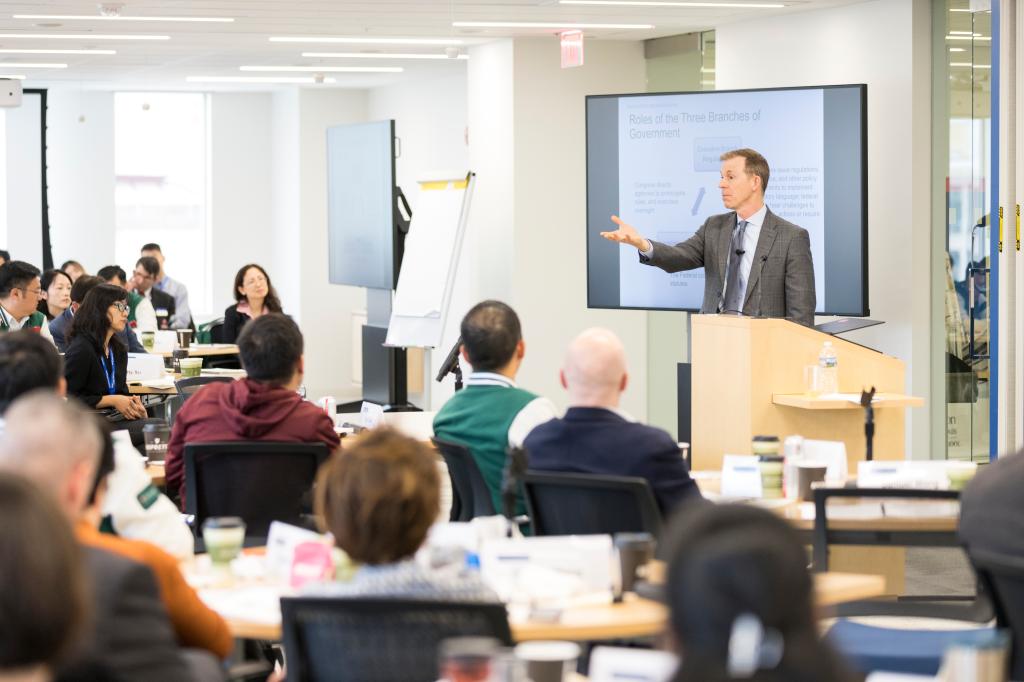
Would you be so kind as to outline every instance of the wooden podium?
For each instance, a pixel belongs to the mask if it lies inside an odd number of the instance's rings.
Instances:
[[[781,439],[796,433],[810,439],[845,441],[850,474],[856,473],[856,462],[865,457],[864,412],[861,406],[845,399],[814,398],[805,396],[804,366],[816,364],[824,340],[831,340],[837,356],[840,393],[857,393],[874,385],[878,393],[875,405],[874,458],[890,460],[904,459],[905,408],[924,405],[923,399],[905,395],[905,367],[903,361],[783,319],[761,319],[716,315],[695,315],[692,319],[692,465],[695,470],[720,470],[723,454],[750,454],[753,435],[776,435]]]

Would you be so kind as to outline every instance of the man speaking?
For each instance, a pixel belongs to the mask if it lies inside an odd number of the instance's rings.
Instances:
[[[701,313],[742,313],[746,315],[785,318],[807,326],[813,326],[816,301],[814,273],[808,231],[774,215],[763,202],[769,179],[769,166],[764,157],[753,149],[737,149],[722,154],[720,189],[724,206],[731,212],[710,216],[691,238],[674,246],[646,239],[632,226],[615,216],[610,219],[619,226],[617,230],[600,233],[607,239],[630,245],[640,250],[640,262],[656,266],[669,273],[705,267],[705,290]]]

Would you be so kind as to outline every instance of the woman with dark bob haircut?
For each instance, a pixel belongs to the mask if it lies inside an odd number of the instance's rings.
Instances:
[[[69,342],[65,352],[64,367],[68,395],[74,396],[91,408],[111,410],[110,417],[117,422],[146,419],[147,413],[139,398],[129,394],[126,378],[127,362],[127,347],[114,335],[126,328],[129,308],[127,291],[115,285],[101,284],[90,290],[75,314],[68,335]],[[141,439],[141,424],[138,435]]]
[[[421,566],[414,557],[439,515],[440,483],[436,454],[425,445],[386,427],[364,433],[331,457],[318,474],[316,489],[316,514],[334,537],[336,545],[360,566],[350,581],[311,586],[309,591],[315,594],[346,596],[387,596],[470,601],[496,601],[497,597],[480,579],[477,571],[466,571],[462,565],[430,569]]]
[[[774,513],[751,506],[726,504],[689,508],[675,519],[666,538],[669,561],[666,587],[671,616],[671,633],[682,660],[673,680],[677,682],[730,682],[741,679],[756,682],[846,682],[857,679],[849,673],[836,653],[820,639],[814,612],[812,579],[807,567],[807,555],[796,531]]]
[[[0,517],[5,520],[0,526],[0,556],[4,557],[3,586],[0,592],[0,679],[37,680],[52,680],[54,669],[72,654],[84,631],[90,605],[80,548],[73,535],[69,522],[53,500],[28,481],[14,474],[3,472],[0,476]]]
[[[56,269],[50,269],[41,274],[41,292],[46,295],[39,301],[37,309],[45,315],[49,322],[62,315],[71,303],[70,293],[73,283],[70,276],[62,270]]]
[[[233,295],[236,303],[225,309],[222,341],[226,343],[235,343],[240,332],[247,322],[267,313],[281,313],[282,309],[278,296],[265,270],[257,264],[251,263],[241,267],[235,276]]]

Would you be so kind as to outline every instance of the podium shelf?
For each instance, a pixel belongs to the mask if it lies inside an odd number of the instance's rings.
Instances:
[[[777,405],[809,410],[855,410],[862,409],[859,400],[859,394],[849,393],[812,397],[802,394],[773,394],[772,403]],[[924,406],[924,399],[920,397],[894,393],[877,393],[872,403],[874,408],[895,408],[918,407]]]

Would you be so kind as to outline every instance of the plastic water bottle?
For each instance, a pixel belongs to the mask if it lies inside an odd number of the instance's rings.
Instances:
[[[820,369],[820,394],[833,394],[838,392],[838,368],[837,357],[831,341],[825,341],[818,357],[818,361]]]

